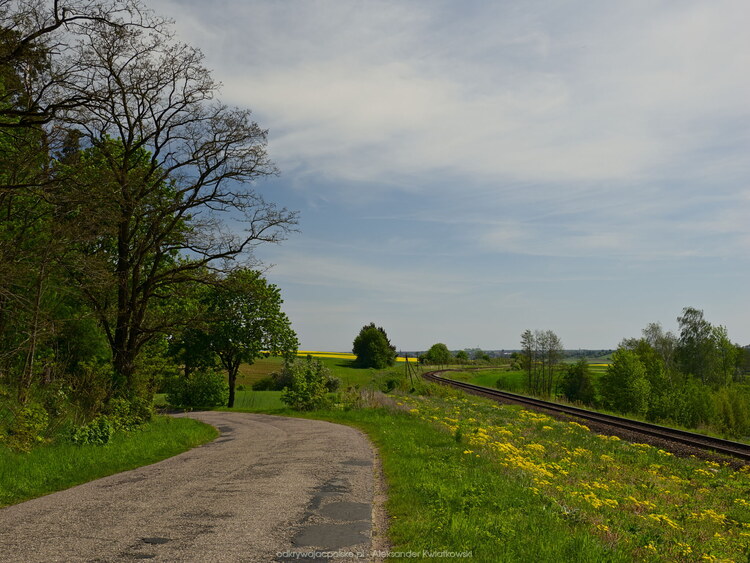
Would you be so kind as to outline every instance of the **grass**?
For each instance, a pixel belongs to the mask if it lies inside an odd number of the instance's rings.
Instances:
[[[336,357],[315,356],[331,371],[332,375],[341,379],[344,386],[365,386],[372,382],[373,378],[377,377],[383,374],[390,373],[401,375],[405,373],[404,363],[398,363],[391,367],[380,370],[356,367],[353,359],[344,356]],[[274,372],[280,371],[283,365],[283,359],[278,357],[257,359],[253,364],[241,364],[236,384],[250,387],[254,383]]]
[[[425,490],[422,501],[412,499],[418,513],[403,516],[409,519],[424,519],[431,511],[433,520],[461,532],[454,536],[453,548],[461,547],[467,526],[476,526],[473,542],[480,546],[481,530],[492,531],[497,515],[507,509],[509,494],[525,518],[534,518],[537,512],[548,513],[577,533],[585,530],[594,539],[580,540],[586,547],[574,557],[558,556],[557,560],[610,559],[622,556],[641,561],[723,560],[747,561],[750,553],[750,470],[736,471],[728,465],[691,458],[682,459],[645,444],[631,444],[609,436],[592,434],[585,426],[572,422],[564,422],[514,406],[502,406],[488,401],[443,390],[441,396],[401,398],[414,424],[421,423],[442,431],[445,440],[461,442],[462,454],[456,474]],[[463,522],[465,506],[440,500],[443,496],[459,500],[458,491],[471,491],[473,487],[489,495],[498,506],[477,501],[486,513],[471,524]],[[558,531],[539,531],[525,538],[541,555],[534,560],[556,560],[546,549],[557,542]],[[506,488],[487,488],[482,478],[462,467],[480,467],[508,484]],[[442,454],[439,446],[436,456],[416,442],[408,447],[415,447],[423,457],[424,471],[430,472]],[[440,506],[448,506],[451,519],[441,521]],[[389,455],[413,455],[404,448]],[[393,533],[397,543],[403,539],[396,528]],[[457,513],[462,523],[458,527],[453,517]],[[409,510],[396,503],[396,510]],[[468,477],[479,479],[470,483]]]
[[[534,396],[528,392],[526,385],[526,371],[479,370],[480,371],[472,371],[448,372],[442,375],[447,378],[520,394]],[[632,413],[623,414],[600,406],[572,403],[575,406],[601,413],[624,417],[639,421],[660,424],[667,427],[745,443],[750,443],[750,436],[746,437],[731,436],[709,426],[689,427],[670,421],[658,421],[650,420],[643,416]],[[598,380],[605,372],[608,364],[596,364],[588,368],[594,385],[598,385]],[[549,400],[562,404],[570,404],[564,396],[560,395],[555,398],[545,398]]]
[[[245,412],[269,412],[287,408],[281,400],[281,391],[260,391],[244,390],[236,392],[234,407],[231,409],[222,408],[222,410]]]
[[[109,475],[153,463],[180,453],[215,438],[218,434],[215,428],[195,420],[184,418],[175,419],[169,417],[158,416],[140,430],[116,434],[106,446],[85,445],[79,446],[65,442],[55,443],[37,447],[29,453],[15,453],[0,447],[0,507],[17,503]]]
[[[280,371],[283,365],[283,359],[279,357],[259,358],[252,364],[243,364],[240,366],[237,380],[238,385],[244,385],[248,387],[252,386],[252,384],[274,372]]]
[[[525,480],[509,477],[491,457],[468,452],[467,445],[431,422],[408,412],[381,408],[314,413],[314,417],[358,427],[367,432],[379,450],[388,487],[389,538],[394,552],[440,553],[445,552],[472,552],[467,560],[493,562],[540,561],[630,561],[627,550],[603,540],[584,522],[568,518],[553,504],[529,488]],[[445,560],[437,555],[420,560]]]
[[[448,372],[442,375],[448,378],[494,388],[500,388],[507,391],[514,392],[523,393],[526,377],[525,371],[510,371],[506,369],[500,368],[498,369],[484,369],[476,371],[468,371]],[[497,382],[501,382],[500,386]]]

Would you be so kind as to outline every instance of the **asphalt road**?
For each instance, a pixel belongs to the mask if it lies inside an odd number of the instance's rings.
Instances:
[[[0,561],[25,562],[77,561],[100,562],[141,560],[215,562],[325,561],[370,560],[374,481],[374,450],[365,436],[354,428],[318,421],[239,413],[203,412],[188,415],[218,427],[222,435],[213,442],[155,464],[101,479],[0,510]],[[328,552],[326,557],[314,552]]]

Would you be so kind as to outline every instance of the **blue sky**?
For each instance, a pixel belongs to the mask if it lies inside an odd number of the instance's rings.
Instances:
[[[421,350],[442,341],[452,348],[516,349],[524,329],[554,329],[567,348],[610,348],[654,321],[673,331],[683,306],[699,307],[711,323],[725,325],[733,341],[750,345],[748,294],[750,269],[750,5],[745,1],[480,1],[151,0],[150,7],[174,19],[180,37],[203,51],[228,103],[251,108],[258,122],[270,131],[269,151],[282,175],[256,186],[267,198],[301,212],[300,232],[281,245],[261,249],[259,257],[273,266],[266,277],[280,287],[303,349],[348,350],[359,329],[371,321],[384,327],[398,349]]]

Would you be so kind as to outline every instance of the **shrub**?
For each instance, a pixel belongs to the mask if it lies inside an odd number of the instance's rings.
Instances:
[[[337,380],[331,376],[330,372],[324,364],[318,360],[308,356],[305,361],[292,360],[285,363],[282,374],[289,378],[290,384],[282,391],[281,400],[295,410],[311,410],[329,405],[331,401],[328,397],[328,393],[333,385],[333,380]],[[336,389],[339,383],[335,383]]]
[[[68,381],[71,391],[70,395],[81,410],[86,418],[91,418],[102,411],[106,400],[111,391],[112,382],[114,378],[114,370],[111,363],[103,361],[92,361],[81,363],[68,377]]]
[[[387,372],[375,376],[373,379],[374,386],[383,393],[389,393],[398,388],[405,387],[402,383],[404,379],[402,375],[391,372]]]
[[[104,445],[108,443],[115,432],[115,427],[109,417],[105,415],[100,415],[85,425],[72,429],[70,436],[70,441],[79,445]]]
[[[702,425],[708,424],[713,417],[714,409],[710,390],[697,382],[694,378],[690,378],[681,386],[673,390],[669,398],[670,406],[669,410],[671,414],[670,418],[679,424],[689,428],[696,428]]]
[[[286,370],[282,370],[282,372],[274,372],[256,382],[251,386],[254,391],[280,391],[291,384],[291,376]]]
[[[206,370],[193,373],[190,378],[178,376],[171,379],[167,387],[167,402],[171,405],[177,407],[203,407],[220,406],[226,404],[229,394],[229,388],[224,376],[218,372],[210,370]]]
[[[266,376],[252,384],[252,390],[257,391],[268,391],[273,390],[274,381],[272,376]]]
[[[612,354],[612,363],[608,367],[606,372],[600,380],[600,390],[604,406],[621,413],[633,413],[641,415],[646,414],[648,407],[648,399],[650,392],[650,385],[646,377],[646,369],[636,353],[628,349],[620,348]]]
[[[726,387],[721,389],[715,394],[714,399],[715,409],[714,422],[720,431],[732,437],[740,437],[750,433],[750,416],[747,414],[750,409],[747,399],[740,394],[737,389],[730,387]]]
[[[105,411],[115,431],[129,431],[139,427],[152,419],[153,411],[150,401],[145,398],[136,397],[129,400],[122,398],[111,399]]]
[[[568,366],[561,383],[561,389],[563,393],[568,400],[573,402],[577,401],[586,404],[593,404],[595,397],[595,391],[589,371],[588,363],[585,359],[581,359],[575,364]]]
[[[24,406],[12,413],[12,420],[3,438],[6,445],[12,450],[22,452],[29,452],[33,446],[44,441],[44,433],[48,426],[49,422],[49,415],[41,405],[31,403]]]

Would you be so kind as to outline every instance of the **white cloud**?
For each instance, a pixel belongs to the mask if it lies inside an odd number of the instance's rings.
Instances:
[[[430,274],[421,268],[390,264],[369,265],[362,260],[349,259],[319,252],[314,254],[282,250],[279,254],[282,259],[270,272],[270,276],[287,284],[314,286],[336,290],[355,291],[384,302],[395,303],[409,302],[413,303],[458,295],[470,290],[472,284],[468,278],[459,274],[441,275],[438,280],[431,279],[431,283],[426,284],[423,279]]]
[[[417,304],[427,311],[446,299],[468,300],[466,292],[504,292],[533,309],[533,298],[503,284],[545,279],[553,283],[574,278],[565,270],[550,272],[505,268],[504,258],[515,253],[536,264],[546,258],[591,259],[593,265],[580,271],[581,279],[596,282],[600,261],[614,259],[624,267],[642,268],[645,278],[664,263],[681,263],[683,271],[663,275],[685,286],[680,298],[695,303],[696,296],[711,295],[711,289],[691,280],[691,265],[746,255],[750,244],[748,178],[750,174],[750,36],[745,29],[750,7],[744,0],[645,2],[560,2],[551,0],[461,3],[443,1],[229,0],[207,3],[196,0],[155,0],[155,8],[174,14],[183,37],[204,49],[224,86],[224,100],[253,108],[261,125],[270,128],[270,153],[280,166],[292,207],[318,204],[311,228],[303,224],[304,237],[316,237],[329,253],[282,250],[270,260],[280,264],[271,276],[304,291],[294,301],[313,331],[315,313],[336,305],[330,294],[356,293],[357,303],[342,303],[335,316],[359,315],[385,305]],[[400,256],[430,252],[449,266],[451,257],[471,256],[484,265],[466,271],[387,264],[384,250],[400,251]],[[345,224],[332,210],[369,221],[382,216],[382,232],[372,227],[367,236],[354,236],[356,219]],[[474,302],[466,307],[480,315],[483,308]],[[618,276],[617,270],[601,274],[601,279]],[[494,269],[484,261],[498,256]],[[671,288],[661,294],[677,299]],[[315,295],[326,303],[320,310]]]
[[[162,0],[157,5],[178,13],[180,29],[198,44],[204,44],[232,102],[254,107],[273,134],[271,147],[282,168],[334,181],[380,183],[384,189],[430,183],[428,178],[442,171],[482,182],[514,181],[559,183],[596,182],[605,193],[608,181],[634,181],[663,168],[697,165],[688,158],[713,135],[712,122],[719,116],[747,119],[750,90],[750,38],[742,24],[749,5],[736,1],[669,4],[660,6],[642,2],[614,5],[569,4],[562,14],[553,3],[538,2],[524,9],[506,3],[453,12],[452,5],[433,2],[230,2],[205,4]]]

